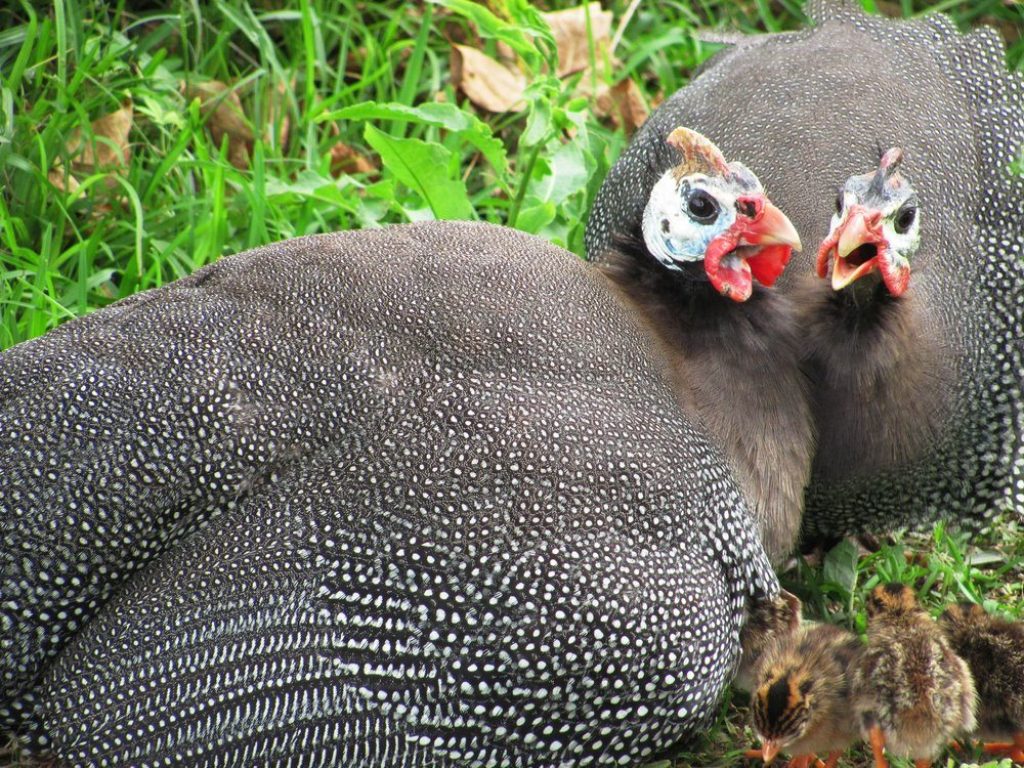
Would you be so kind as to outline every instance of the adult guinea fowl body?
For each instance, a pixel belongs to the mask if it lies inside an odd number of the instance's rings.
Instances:
[[[670,162],[661,138],[680,122],[714,136],[725,154],[743,157],[764,183],[773,200],[790,214],[808,251],[780,280],[778,288],[799,306],[802,349],[810,379],[819,442],[805,509],[805,529],[811,537],[829,537],[854,530],[887,529],[946,516],[977,525],[1010,503],[1024,510],[1024,234],[1024,181],[1010,169],[1024,144],[1024,80],[1005,69],[1003,45],[991,28],[960,34],[945,15],[904,22],[869,16],[845,3],[811,3],[814,29],[744,39],[717,54],[691,84],[671,97],[655,112],[610,173],[596,200],[587,228],[587,253],[598,262],[616,234],[636,226],[648,192]],[[863,303],[864,292],[816,278],[811,253],[825,240],[839,191],[849,177],[877,169],[883,152],[892,147],[903,148],[903,172],[913,183],[921,216],[920,241],[910,267],[908,287],[896,298],[875,275],[873,302]]]
[[[653,341],[604,276],[573,256],[528,235],[479,224],[433,223],[298,239],[229,257],[169,286],[136,296],[6,352],[0,359],[5,693],[65,763],[141,765],[568,766],[633,764],[706,723],[738,657],[738,636],[748,600],[773,597],[779,590],[738,488],[720,455],[678,405]],[[755,194],[749,204],[763,213],[768,204]]]

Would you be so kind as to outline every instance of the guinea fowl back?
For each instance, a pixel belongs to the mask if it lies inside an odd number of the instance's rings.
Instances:
[[[588,253],[597,258],[615,232],[634,226],[651,183],[669,164],[660,137],[681,122],[715,137],[724,152],[745,158],[778,205],[790,213],[805,245],[805,268],[794,262],[778,284],[797,301],[827,284],[812,277],[809,257],[827,233],[837,190],[850,175],[875,168],[883,150],[902,146],[926,222],[908,296],[918,308],[904,329],[891,329],[896,343],[877,343],[850,333],[836,365],[811,372],[821,386],[811,385],[819,415],[830,407],[824,391],[840,376],[861,377],[844,386],[869,403],[876,387],[896,387],[888,408],[862,411],[860,421],[819,422],[819,455],[807,500],[805,528],[810,534],[830,536],[850,530],[883,529],[948,515],[967,523],[982,521],[1011,501],[1024,509],[1024,343],[1020,329],[1024,326],[1024,182],[1009,169],[1024,143],[1024,82],[1019,74],[1006,72],[999,36],[987,28],[962,36],[944,15],[902,22],[869,16],[845,3],[811,3],[815,29],[756,37],[718,53],[695,80],[657,110],[610,173],[595,202],[587,232]],[[923,355],[919,386],[899,390],[908,348]],[[809,358],[821,353],[821,346],[807,349]]]
[[[740,495],[720,457],[679,410],[642,333],[591,268],[536,238],[483,225],[438,223],[294,240],[223,260],[185,279],[14,350],[3,364],[27,386],[33,360],[69,358],[68,338],[94,369],[136,363],[156,383],[122,389],[108,420],[146,428],[145,408],[184,401],[209,404],[193,417],[207,453],[200,476],[183,470],[177,498],[195,499],[172,537],[123,520],[168,518],[127,473],[126,504],[119,532],[138,532],[128,551],[166,550],[133,577],[68,645],[36,689],[38,719],[60,757],[75,762],[216,764],[261,755],[267,764],[571,766],[641,759],[705,723],[738,655],[738,634],[747,598],[778,590]],[[172,465],[186,455],[175,429],[158,429],[173,436],[159,452]],[[70,490],[40,482],[34,498],[65,503]],[[207,350],[193,372],[182,371],[183,349]],[[58,401],[66,384],[34,379],[33,386]],[[178,388],[201,371],[203,387]],[[70,553],[86,562],[91,546]]]

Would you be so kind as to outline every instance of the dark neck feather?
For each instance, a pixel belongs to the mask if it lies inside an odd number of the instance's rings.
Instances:
[[[728,334],[746,325],[761,326],[766,302],[771,304],[772,293],[755,283],[752,295],[746,302],[736,302],[721,295],[713,287],[707,277],[702,262],[684,263],[681,270],[669,270],[651,254],[637,235],[620,235],[613,236],[612,246],[600,261],[599,268],[637,307],[660,335],[674,348],[687,344],[679,337],[686,336],[691,344],[702,334],[711,333],[717,336]]]
[[[757,285],[747,302],[737,302],[719,294],[709,282],[702,263],[685,264],[682,270],[669,270],[651,255],[639,237],[616,237],[609,252],[602,257],[600,268],[640,320],[649,327],[665,356],[667,377],[683,410],[702,424],[727,455],[759,525],[769,557],[778,564],[791,550],[799,528],[804,488],[809,477],[813,431],[797,344],[795,318],[787,298]]]
[[[829,289],[825,292],[826,300],[823,310],[828,317],[849,334],[871,334],[891,323],[899,322],[900,314],[907,311],[906,304],[902,298],[893,297],[886,288],[883,282],[873,276],[868,276],[856,282],[844,290],[836,291]]]
[[[882,283],[867,283],[858,290],[833,291],[824,280],[808,278],[796,291],[803,332],[805,365],[814,384],[812,390],[820,440],[814,469],[819,480],[838,481],[858,476],[869,478],[878,472],[909,463],[937,442],[952,401],[953,362],[942,340],[934,336],[922,304],[911,289],[898,299],[891,296]]]

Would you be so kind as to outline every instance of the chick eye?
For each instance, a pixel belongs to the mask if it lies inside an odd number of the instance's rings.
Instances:
[[[917,210],[915,206],[907,206],[899,210],[896,217],[894,225],[896,232],[901,234],[906,233],[915,221]]]
[[[704,191],[698,190],[689,197],[687,208],[690,216],[699,222],[707,224],[712,222],[717,218],[718,212],[718,207],[715,201]]]

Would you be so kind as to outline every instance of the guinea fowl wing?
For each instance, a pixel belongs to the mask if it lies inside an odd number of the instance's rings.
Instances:
[[[680,412],[638,327],[586,264],[532,237],[479,224],[436,223],[301,239],[225,259],[186,280],[152,293],[133,313],[134,335],[120,339],[111,320],[109,337],[128,349],[178,337],[178,327],[193,334],[190,344],[203,349],[214,335],[231,353],[202,367],[213,381],[236,382],[260,407],[247,410],[247,430],[208,446],[213,455],[239,444],[268,459],[264,473],[209,518],[162,548],[78,633],[41,679],[34,713],[58,754],[72,761],[243,761],[256,753],[283,762],[292,757],[345,765],[447,766],[473,760],[527,766],[637,760],[706,723],[737,659],[739,630],[748,596],[773,596],[777,586],[741,497],[721,456]]]

